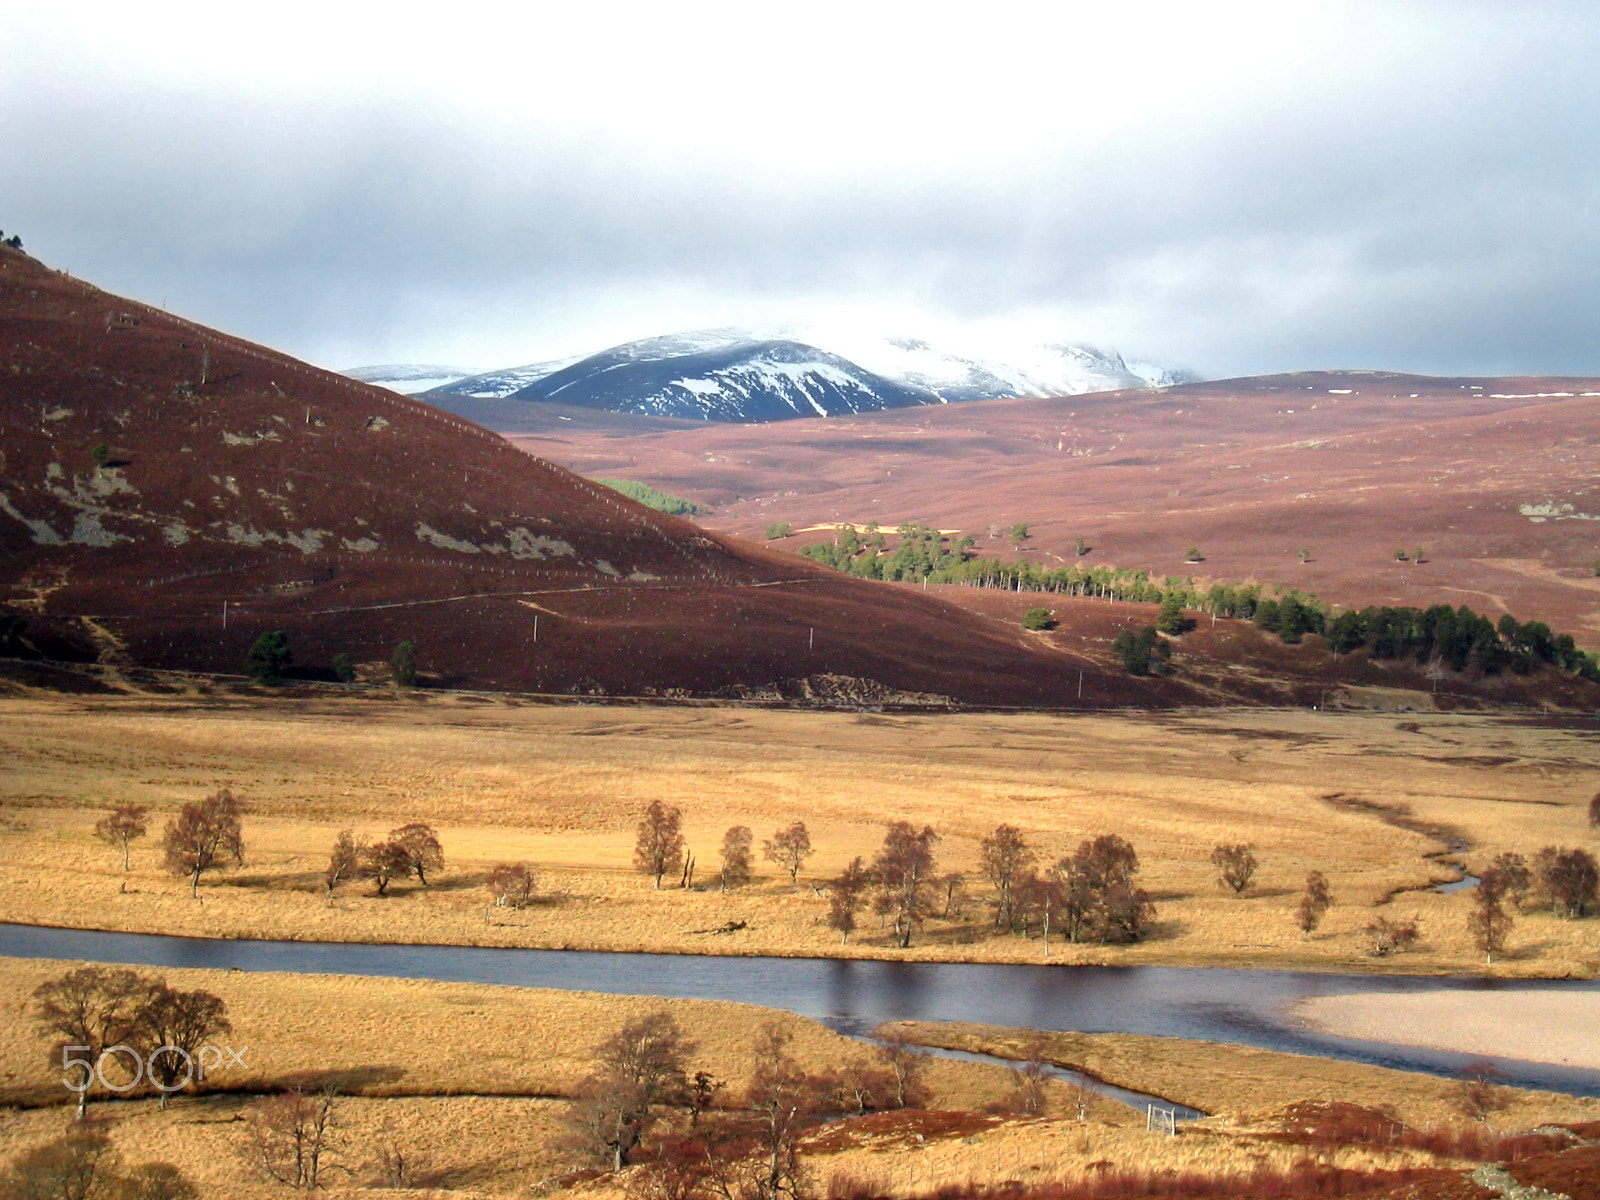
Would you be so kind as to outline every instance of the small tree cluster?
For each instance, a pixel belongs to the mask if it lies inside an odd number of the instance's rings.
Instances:
[[[1059,922],[1071,941],[1097,941],[1103,944],[1136,942],[1142,940],[1154,919],[1155,909],[1147,893],[1135,884],[1140,865],[1135,848],[1126,839],[1111,833],[1082,841],[1074,854],[1057,862],[1054,873],[1059,881]]]
[[[614,1171],[637,1162],[642,1167],[629,1189],[645,1200],[801,1200],[813,1191],[800,1154],[801,1139],[829,1117],[922,1104],[928,1098],[922,1080],[927,1057],[894,1025],[878,1030],[879,1048],[827,1071],[809,1071],[796,1055],[789,1023],[777,1018],[763,1026],[751,1047],[752,1061],[748,1087],[733,1093],[704,1070],[690,1072],[695,1048],[665,1012],[635,1017],[595,1050],[596,1068],[581,1086],[570,1116],[571,1145],[595,1165]]]
[[[1032,607],[1025,612],[1022,619],[1023,628],[1032,631],[1045,631],[1055,628],[1056,622],[1048,609],[1040,607]]]
[[[486,886],[490,893],[494,907],[524,908],[532,902],[537,885],[537,874],[526,862],[497,864],[486,876]]]
[[[765,535],[768,540],[780,540],[793,535],[792,523],[784,522],[770,524],[766,527]]]
[[[1600,897],[1600,869],[1593,855],[1581,848],[1568,849],[1549,846],[1540,850],[1534,857],[1532,871],[1540,898],[1548,903],[1557,916],[1570,920],[1583,918]]]
[[[54,1039],[48,1060],[56,1071],[71,1063],[83,1069],[77,1111],[79,1121],[84,1118],[88,1098],[101,1070],[120,1063],[120,1056],[107,1054],[113,1047],[126,1046],[138,1053],[152,1083],[160,1089],[162,1108],[170,1095],[188,1085],[199,1050],[213,1037],[232,1031],[222,999],[202,990],[187,992],[171,988],[161,979],[124,968],[84,966],[41,984],[33,992],[35,1021],[45,1035]]]
[[[1368,938],[1369,953],[1376,957],[1382,957],[1403,952],[1411,948],[1420,937],[1419,919],[1414,916],[1402,920],[1379,916],[1364,928]]]
[[[1140,676],[1163,672],[1170,658],[1170,646],[1153,624],[1135,632],[1124,630],[1118,633],[1111,643],[1112,652],[1119,657],[1126,670],[1131,674]]]
[[[375,882],[378,895],[386,895],[387,886],[396,879],[405,879],[415,875],[423,887],[428,886],[427,872],[443,870],[444,861],[441,842],[431,825],[424,823],[411,823],[391,831],[385,840],[365,847],[361,853],[361,874]]]

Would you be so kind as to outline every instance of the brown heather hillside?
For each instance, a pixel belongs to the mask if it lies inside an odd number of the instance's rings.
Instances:
[[[1438,378],[1370,372],[1310,372],[1062,398],[1001,400],[767,425],[642,426],[632,434],[550,405],[485,406],[482,417],[526,449],[586,474],[633,478],[715,508],[703,523],[721,531],[758,538],[770,524],[879,523],[888,530],[909,520],[974,534],[979,554],[1013,558],[1010,541],[987,530],[1027,522],[1033,535],[1024,555],[1047,568],[1075,562],[1297,587],[1341,606],[1467,604],[1494,619],[1504,612],[1546,622],[1591,649],[1600,648],[1600,393],[1600,379]],[[775,545],[791,549],[828,533],[818,530]],[[1073,554],[1079,535],[1093,548],[1083,560]],[[1422,564],[1394,559],[1421,546]],[[1184,563],[1191,545],[1204,553],[1202,564]]]
[[[882,696],[889,689],[1003,704],[1059,704],[1078,678],[1069,656],[1005,623],[929,597],[854,582],[799,560],[707,534],[528,455],[465,420],[98,290],[10,249],[0,249],[0,605],[29,619],[28,639],[44,656],[234,673],[261,632],[288,630],[298,671],[330,679],[331,657],[345,651],[374,674],[402,638],[418,642],[425,679],[446,686],[619,693],[761,689],[792,695]],[[1117,678],[1099,690],[1098,703],[1139,699],[1139,689]]]

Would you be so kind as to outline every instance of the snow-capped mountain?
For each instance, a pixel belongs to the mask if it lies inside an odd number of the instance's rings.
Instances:
[[[1064,343],[1021,343],[978,350],[909,337],[881,337],[811,331],[756,332],[738,329],[712,329],[637,340],[598,353],[442,380],[430,390],[434,396],[557,402],[612,411],[701,420],[747,422],[845,414],[941,402],[1073,395],[1089,392],[1166,386],[1195,377],[1124,357],[1115,351]],[[447,369],[386,367],[347,373],[417,395],[425,390],[399,374]],[[374,377],[382,371],[406,386]]]
[[[353,368],[341,372],[345,376],[407,395],[413,395],[453,383],[458,380],[476,374],[473,369],[430,364],[386,364],[382,365]]]
[[[933,392],[878,376],[845,359],[792,340],[754,339],[727,330],[629,342],[554,371],[507,395],[507,399],[543,401],[645,415],[714,421],[759,422],[816,416],[833,416],[940,402]],[[460,392],[463,384],[445,390]]]
[[[1125,359],[1117,351],[1064,343],[1014,345],[982,353],[910,337],[849,337],[820,339],[869,370],[906,385],[927,389],[948,402],[1015,397],[1045,397],[1171,385],[1191,378],[1185,373]]]
[[[583,360],[583,354],[565,358],[474,374],[445,383],[432,390],[444,395],[457,395],[488,399],[504,399],[555,373]]]

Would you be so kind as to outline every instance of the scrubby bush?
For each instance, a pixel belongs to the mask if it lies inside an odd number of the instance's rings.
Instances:
[[[1049,610],[1041,607],[1035,607],[1027,610],[1024,614],[1022,624],[1025,629],[1036,631],[1042,631],[1054,628],[1056,623],[1053,619]]]
[[[281,682],[283,669],[293,661],[287,631],[275,631],[261,634],[254,642],[247,653],[244,672],[251,678],[261,683],[271,685]]]

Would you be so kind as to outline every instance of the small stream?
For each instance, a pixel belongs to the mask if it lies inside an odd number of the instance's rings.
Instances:
[[[1244,969],[903,962],[861,959],[743,957],[412,945],[206,939],[0,924],[0,956],[94,961],[156,967],[186,967],[427,979],[691,999],[726,1000],[788,1010],[857,1037],[886,1020],[959,1021],[1047,1031],[1122,1032],[1224,1042],[1449,1075],[1481,1056],[1335,1037],[1300,1027],[1290,1014],[1297,1001],[1310,997],[1357,993],[1524,990],[1600,992],[1600,981],[1541,981],[1454,977],[1383,976]],[[1512,1085],[1600,1097],[1600,1071],[1504,1059],[1495,1061]]]

